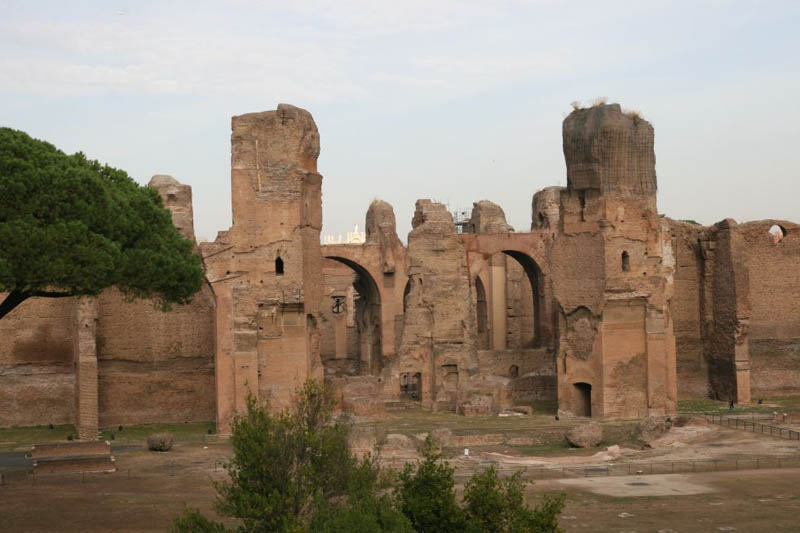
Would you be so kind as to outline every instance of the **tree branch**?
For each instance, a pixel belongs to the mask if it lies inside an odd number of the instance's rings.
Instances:
[[[69,292],[41,291],[37,290],[31,291],[12,290],[0,304],[0,320],[12,311],[24,301],[31,297],[38,297],[61,298],[74,296],[74,294]]]
[[[0,320],[30,296],[30,293],[12,290],[0,304]]]
[[[47,297],[54,298],[71,297],[76,294],[67,292],[66,293],[62,292],[48,291],[30,291],[28,294],[33,297]]]

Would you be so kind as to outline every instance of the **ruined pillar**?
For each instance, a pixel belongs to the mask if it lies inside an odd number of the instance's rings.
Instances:
[[[559,350],[559,398],[567,409],[576,388],[591,386],[592,415],[610,419],[675,414],[677,407],[675,340],[669,307],[673,292],[674,255],[667,228],[662,226],[656,206],[656,178],[653,126],[636,113],[624,112],[619,105],[600,105],[572,112],[563,122],[563,146],[567,170],[567,189],[560,194],[559,223],[562,230],[555,242],[553,259],[569,266],[576,274],[554,272],[554,285],[560,313]],[[546,194],[534,200],[534,227],[544,228],[553,226],[548,214],[557,212]]]
[[[397,368],[402,380],[404,375],[410,380],[420,373],[422,381],[422,403],[434,407],[441,401],[451,406],[453,398],[448,398],[444,385],[444,375],[456,382],[476,372],[477,362],[472,325],[474,310],[471,306],[469,275],[466,264],[466,255],[458,237],[452,217],[444,205],[425,200],[418,200],[408,241],[408,252],[410,289],[406,301],[407,305]]]
[[[489,293],[489,297],[491,312],[491,321],[492,349],[497,350],[506,350],[507,313],[506,284],[506,265],[505,256],[497,254],[490,259],[490,273],[491,287]]]
[[[749,287],[749,272],[742,256],[746,244],[739,233],[737,221],[726,219],[713,227],[707,240],[703,242],[704,254],[704,273],[706,286],[710,285],[710,315],[707,319],[706,330],[705,355],[709,365],[710,392],[712,397],[723,400],[733,400],[737,403],[746,404],[750,402],[750,367],[748,333],[750,318]]]
[[[380,257],[380,270],[383,278],[374,280],[383,287],[380,305],[380,328],[382,357],[388,362],[394,359],[397,351],[396,324],[398,317],[402,317],[404,311],[402,297],[406,282],[405,250],[396,232],[396,221],[393,207],[387,202],[380,200],[374,200],[369,206],[365,220],[365,247],[378,247]]]
[[[76,374],[75,378],[76,426],[79,440],[97,440],[99,430],[98,413],[98,370],[96,336],[97,312],[96,299],[92,297],[76,298],[74,320],[73,347]]]
[[[157,190],[162,199],[162,203],[171,213],[173,223],[180,233],[186,238],[194,242],[195,236],[193,221],[193,213],[192,190],[191,186],[179,182],[171,176],[159,174],[152,177],[147,186]]]
[[[218,431],[227,433],[232,415],[243,410],[248,395],[270,403],[275,409],[290,406],[296,388],[309,378],[322,379],[318,326],[322,292],[322,258],[319,239],[322,221],[321,190],[322,177],[317,171],[319,136],[314,120],[306,110],[281,103],[276,110],[233,117],[231,142],[232,226],[229,232],[222,232],[214,244],[203,248],[209,278],[217,296],[217,401]]]

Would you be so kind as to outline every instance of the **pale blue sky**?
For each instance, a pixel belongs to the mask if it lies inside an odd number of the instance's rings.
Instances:
[[[653,1],[631,2],[499,1],[495,2],[336,0],[313,2],[150,2],[146,1],[46,2],[0,0],[0,122],[51,142],[67,152],[78,151],[124,169],[144,184],[155,173],[167,173],[194,187],[196,234],[209,239],[230,224],[229,141],[231,115],[275,108],[280,101],[304,107],[313,113],[321,135],[325,233],[344,233],[363,221],[368,203],[377,196],[394,204],[400,236],[405,239],[416,198],[434,198],[465,209],[484,197],[500,204],[518,231],[529,228],[531,195],[540,188],[566,184],[560,126],[573,101],[589,102],[601,96],[642,113],[655,127],[660,211],[675,218],[691,218],[708,224],[730,216],[740,221],[767,218],[800,219],[800,2]]]

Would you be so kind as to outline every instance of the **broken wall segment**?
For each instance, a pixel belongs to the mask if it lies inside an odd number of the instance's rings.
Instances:
[[[173,223],[180,233],[185,237],[193,242],[195,241],[195,236],[193,220],[193,213],[192,190],[191,186],[182,184],[172,177],[168,175],[159,174],[153,176],[147,186],[157,190],[162,199],[163,206],[169,210],[172,216]]]
[[[309,378],[323,378],[319,349],[319,312],[323,291],[322,260],[319,237],[322,221],[321,190],[322,176],[316,172],[316,160],[319,154],[319,135],[312,117],[306,110],[281,103],[276,110],[232,117],[231,153],[232,211],[233,225],[229,231],[220,235],[215,243],[202,248],[212,285],[217,296],[217,345],[216,349],[218,430],[223,433],[228,431],[232,417],[244,409],[248,393],[263,401],[269,399],[275,409],[289,406],[295,389]]]
[[[444,205],[425,200],[418,200],[408,239],[408,260],[409,286],[397,372],[401,375],[420,375],[422,400],[424,404],[435,406],[440,401],[452,406],[458,403],[458,396],[462,383],[477,370],[477,360],[475,351],[469,277],[464,251],[451,216]]]
[[[568,189],[577,191],[591,189],[602,195],[611,194],[624,197],[633,196],[654,196],[657,190],[655,167],[654,132],[652,125],[635,114],[623,112],[619,104],[601,105],[573,111],[563,122],[563,149],[566,162]]]
[[[637,116],[624,114],[617,104],[575,110],[563,122],[563,146],[567,168],[568,188],[560,194],[560,232],[556,237],[552,257],[553,285],[560,310],[559,375],[559,402],[562,407],[570,406],[574,413],[608,418],[631,418],[675,413],[677,397],[675,377],[675,344],[669,308],[674,262],[671,246],[656,210],[656,179],[652,126]],[[574,272],[558,274],[555,264],[570,264]]]

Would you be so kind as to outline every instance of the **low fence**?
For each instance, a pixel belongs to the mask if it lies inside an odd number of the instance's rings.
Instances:
[[[727,416],[719,414],[707,413],[705,416],[709,422],[732,428],[744,430],[789,440],[796,440],[800,441],[800,431],[794,430],[787,428],[768,424],[764,424],[743,418]]]

